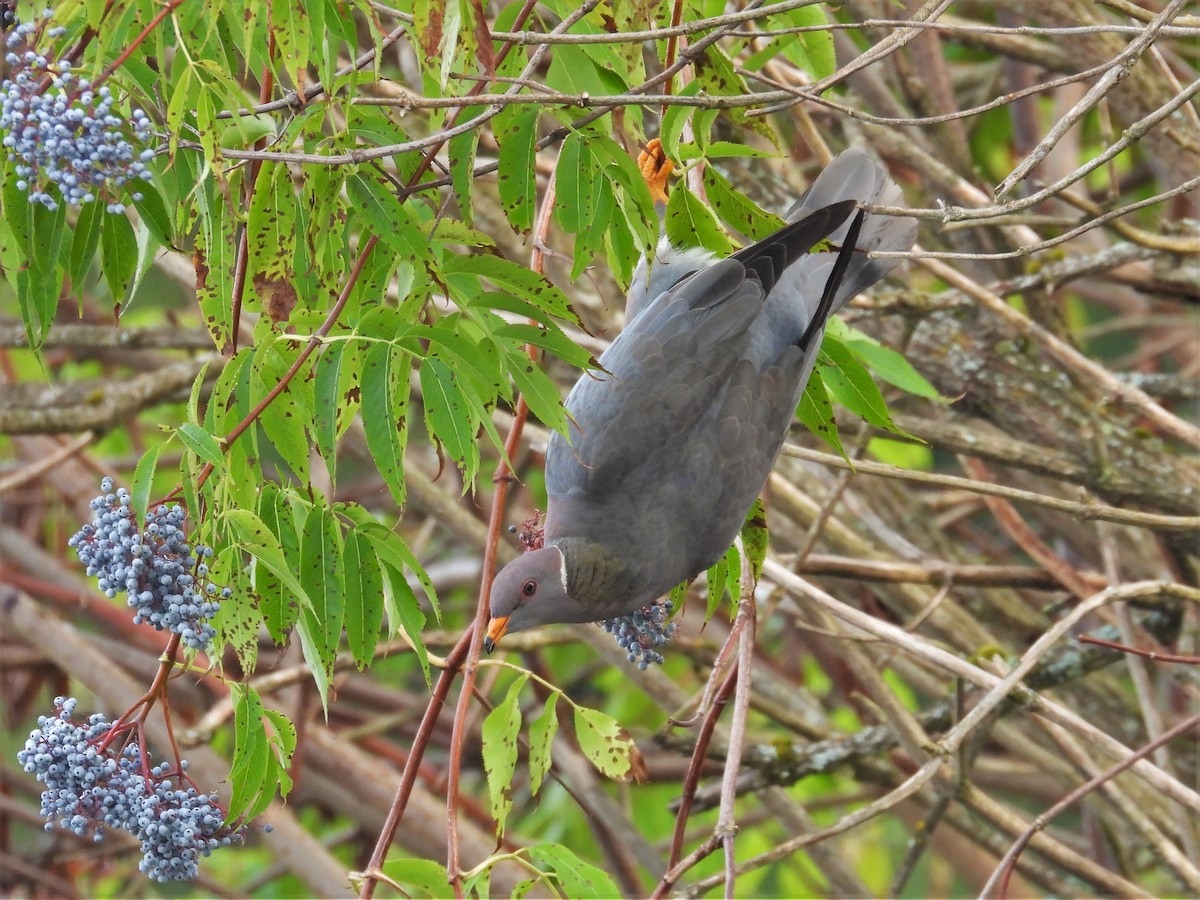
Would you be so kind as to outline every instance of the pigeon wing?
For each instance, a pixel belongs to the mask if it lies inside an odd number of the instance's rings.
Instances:
[[[600,357],[601,371],[585,373],[568,396],[566,406],[571,419],[569,442],[555,433],[547,455],[547,488],[550,495],[590,495],[601,499],[614,490],[633,490],[656,470],[672,468],[686,451],[679,444],[709,411],[745,347],[751,323],[762,309],[764,289],[738,261],[726,260],[714,264],[654,300]]]

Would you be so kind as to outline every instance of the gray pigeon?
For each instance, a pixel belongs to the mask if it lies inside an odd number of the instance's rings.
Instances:
[[[859,150],[840,154],[791,209],[783,229],[721,261],[699,249],[678,250],[661,242],[652,264],[639,263],[628,299],[626,327],[598,360],[603,371],[584,373],[568,396],[569,439],[553,433],[546,456],[547,513],[543,548],[525,553],[502,570],[491,584],[487,651],[505,634],[551,623],[598,621],[630,614],[708,568],[728,549],[771,471],[817,357],[827,318],[893,268],[896,260],[870,260],[865,250],[907,251],[915,240],[914,220],[852,214],[859,203],[898,205],[900,192],[881,166]],[[826,237],[839,250],[809,254],[809,249]]]

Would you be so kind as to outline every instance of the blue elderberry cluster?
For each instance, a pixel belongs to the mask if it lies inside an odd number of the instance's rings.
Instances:
[[[194,879],[198,873],[198,859],[241,838],[241,830],[225,826],[225,816],[213,798],[190,786],[184,787],[186,762],[181,760],[178,772],[168,763],[148,769],[139,744],[131,742],[116,754],[110,733],[113,727],[102,714],[93,714],[84,724],[73,720],[77,699],[60,697],[55,700],[57,715],[39,717],[39,724],[16,756],[21,767],[45,785],[41,800],[41,813],[47,818],[46,829],[51,831],[55,824],[82,837],[91,832],[96,843],[102,841],[105,827],[128,831],[140,841],[143,858],[139,869],[157,882]]]
[[[0,85],[0,131],[5,132],[3,144],[14,167],[18,188],[28,192],[29,200],[55,211],[61,200],[76,206],[103,200],[109,213],[124,213],[125,205],[116,198],[124,196],[133,182],[152,178],[145,164],[155,155],[152,149],[143,149],[150,138],[152,123],[144,111],[135,108],[127,119],[114,110],[115,99],[107,86],[94,87],[88,79],[74,73],[69,59],[49,57],[36,48],[52,10],[45,10],[44,18],[17,25],[5,39],[9,76]],[[59,26],[44,31],[49,38],[59,38],[66,30]],[[139,201],[142,195],[133,189],[132,198]],[[51,184],[57,193],[47,191]]]
[[[188,647],[206,651],[216,633],[209,620],[219,611],[218,587],[207,580],[207,560],[214,552],[206,546],[190,546],[184,528],[186,513],[180,505],[160,505],[147,513],[144,530],[137,529],[129,493],[122,487],[114,493],[112,478],[104,478],[101,484],[102,494],[90,502],[95,514],[91,523],[85,525],[67,543],[75,549],[89,576],[98,576],[99,587],[110,598],[126,592],[129,607],[135,609],[134,622],[177,633]],[[227,587],[219,593],[224,600],[232,594]]]
[[[630,614],[605,620],[600,623],[606,632],[613,634],[619,646],[628,653],[627,659],[641,670],[646,670],[650,664],[662,664],[666,659],[656,648],[666,643],[676,630],[676,623],[668,620],[674,604],[668,600],[660,604],[656,603],[642,608]]]

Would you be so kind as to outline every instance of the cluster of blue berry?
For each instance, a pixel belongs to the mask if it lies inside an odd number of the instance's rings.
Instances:
[[[117,198],[125,196],[131,182],[152,178],[146,164],[154,155],[153,149],[136,150],[148,142],[152,123],[144,111],[134,108],[128,120],[114,111],[114,98],[108,86],[94,87],[88,79],[74,73],[69,58],[54,60],[36,48],[44,32],[51,40],[65,34],[64,27],[44,28],[53,10],[46,10],[43,18],[15,26],[5,39],[9,76],[0,85],[0,131],[5,132],[3,142],[18,179],[17,188],[28,191],[30,200],[55,211],[61,200],[75,206],[102,200],[110,213],[124,213],[125,205]],[[142,194],[132,191],[132,198],[139,201]],[[57,196],[47,191],[53,184]]]
[[[189,648],[207,650],[216,631],[208,621],[218,612],[217,587],[207,580],[207,560],[214,553],[210,547],[188,545],[183,527],[187,513],[178,505],[161,505],[147,513],[145,530],[137,529],[128,491],[122,488],[113,493],[113,480],[106,477],[101,481],[102,494],[91,501],[94,516],[92,522],[83,526],[67,543],[75,549],[89,576],[97,576],[101,590],[111,599],[121,592],[128,594],[128,605],[136,610],[134,623],[151,625],[156,629],[178,633]],[[219,591],[221,600],[232,595],[229,587]]]
[[[662,664],[666,659],[656,648],[666,643],[676,630],[676,623],[668,620],[674,605],[672,601],[668,600],[660,604],[652,604],[627,615],[605,620],[600,623],[606,632],[614,635],[619,646],[628,653],[628,661],[636,664],[640,670],[646,670],[650,664]]]
[[[60,697],[55,700],[57,715],[39,717],[39,724],[16,757],[22,768],[45,785],[41,798],[41,813],[47,818],[46,829],[52,831],[54,824],[83,837],[91,830],[95,843],[102,841],[105,827],[126,830],[140,839],[143,858],[139,869],[158,882],[196,878],[199,858],[240,838],[243,831],[225,826],[225,816],[212,797],[198,791],[185,776],[186,762],[181,760],[178,772],[168,763],[148,769],[139,744],[132,740],[117,754],[114,749],[120,737],[134,732],[133,726],[120,726],[115,730],[102,714],[94,714],[83,724],[73,720],[77,699]]]

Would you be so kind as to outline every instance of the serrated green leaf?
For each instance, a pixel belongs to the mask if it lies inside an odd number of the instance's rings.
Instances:
[[[485,233],[458,219],[440,218],[429,222],[424,232],[434,240],[446,243],[461,244],[467,247],[476,248],[492,248],[496,246],[495,240]]]
[[[557,385],[546,374],[524,351],[519,345],[505,342],[498,345],[504,357],[507,369],[533,414],[547,427],[564,433],[568,422]]]
[[[678,104],[672,104],[667,106],[662,118],[659,137],[665,154],[669,159],[677,162],[681,160],[680,146],[683,130],[695,111],[695,107]],[[679,96],[696,96],[701,86],[693,79],[678,92]]]
[[[760,578],[768,547],[769,537],[765,509],[762,498],[757,497],[748,513],[741,529],[741,538],[744,551],[753,571],[755,582]]]
[[[705,622],[709,621],[715,613],[727,590],[733,601],[731,605],[731,616],[736,609],[736,605],[740,595],[740,560],[736,545],[727,549],[725,553],[707,572],[708,595]]]
[[[440,898],[448,896],[450,892],[449,879],[445,867],[430,860],[412,858],[392,859],[385,862],[383,868],[384,875],[396,884],[400,885],[409,896],[418,896],[418,891],[431,898]]]
[[[253,565],[253,578],[265,627],[277,645],[284,645],[299,616],[300,604],[279,576],[260,558],[256,556]],[[291,512],[281,489],[275,484],[269,481],[262,484],[258,509],[263,525],[275,536],[284,559],[298,559],[300,541]]]
[[[360,170],[351,175],[346,182],[347,191],[356,212],[362,216],[370,227],[370,231],[401,258],[423,270],[430,257],[430,243],[415,223],[407,204],[401,203],[394,193],[392,184],[381,175]]]
[[[537,136],[538,107],[513,105],[500,112],[493,120],[493,128],[499,147],[498,187],[502,208],[512,228],[521,233],[528,232],[533,222],[535,199],[535,144]]]
[[[249,581],[241,552],[237,547],[227,546],[218,551],[215,556],[208,560],[210,583],[231,590],[231,596],[220,601],[218,610],[211,622],[216,634],[209,652],[210,659],[220,659],[225,648],[233,648],[243,672],[253,672],[256,665],[262,616],[257,607],[256,598]]]
[[[722,257],[730,255],[734,247],[721,228],[712,212],[682,183],[673,190],[668,201],[664,225],[666,234],[672,245],[681,248],[702,247]]]
[[[574,259],[571,275],[572,281],[577,280],[596,255],[603,248],[605,235],[613,220],[613,194],[604,171],[608,164],[607,158],[598,157],[592,143],[605,139],[593,130],[572,131],[565,140],[556,168],[556,199],[554,214],[565,231],[575,234]],[[621,216],[620,227],[629,229],[628,222]]]
[[[556,198],[554,214],[561,227],[568,233],[578,233],[590,225],[591,212],[594,207],[597,171],[591,163],[593,158],[584,148],[585,137],[581,132],[571,131],[563,141],[555,171],[555,192]]]
[[[288,320],[298,301],[294,266],[297,254],[297,196],[290,171],[285,164],[265,162],[259,171],[247,216],[246,231],[247,262],[246,271],[246,307],[249,311],[265,313],[273,323],[280,324]]]
[[[700,158],[714,159],[729,158],[779,158],[781,154],[761,149],[753,146],[724,141],[714,141],[703,146],[694,143],[682,144],[678,147],[679,158],[684,162]]]
[[[426,427],[431,438],[462,472],[465,492],[473,485],[479,467],[479,452],[475,437],[478,426],[471,404],[466,397],[453,370],[439,358],[428,358],[421,366],[419,376],[423,398]]]
[[[106,214],[102,203],[85,204],[80,210],[76,222],[69,257],[67,272],[73,291],[81,296],[84,283],[92,265],[99,242],[102,217]]]
[[[820,371],[820,366],[813,370],[807,383],[796,414],[807,428],[827,443],[841,456],[848,459],[840,440],[831,402]]]
[[[598,710],[576,705],[574,709],[574,719],[576,735],[580,748],[596,768],[609,779],[623,780],[630,772],[636,747],[631,737],[616,719]]]
[[[357,400],[351,400],[342,394],[342,367],[345,355],[352,343],[345,341],[336,341],[323,347],[315,363],[316,376],[314,386],[315,411],[313,436],[316,449],[325,460],[332,484],[336,484],[336,443],[339,436],[339,426],[340,414],[348,405],[357,408]]]
[[[132,508],[137,522],[143,522],[148,511],[153,484],[159,458],[163,450],[168,445],[165,440],[150,447],[142,456],[137,463],[131,483],[130,491],[132,500]]]
[[[594,898],[610,898],[622,896],[622,891],[611,877],[603,870],[579,858],[574,851],[564,845],[555,843],[543,843],[528,848],[529,857],[536,863],[552,870],[556,877],[561,895],[576,900],[590,900]]]
[[[601,164],[601,178],[608,181],[613,190],[616,208],[620,210],[628,227],[627,237],[632,239],[635,256],[652,253],[661,229],[659,219],[649,187],[634,160],[618,144],[601,134],[589,138],[587,146]],[[616,238],[615,233],[610,233],[610,239]]]
[[[366,538],[351,530],[346,533],[344,545],[345,589],[345,627],[348,646],[360,671],[372,661],[382,622],[384,607],[383,579],[378,558]]]
[[[578,368],[585,368],[593,365],[594,359],[588,351],[572,341],[555,325],[541,326],[524,323],[509,323],[496,328],[492,333],[493,338],[502,340],[509,339],[513,341],[536,346],[554,353],[558,358]]]
[[[704,167],[703,179],[709,202],[724,222],[740,233],[754,240],[761,240],[784,226],[783,218],[764,211],[748,198],[734,190],[728,180],[712,165]]]
[[[893,422],[882,394],[867,369],[843,343],[835,338],[830,337],[822,343],[822,357],[828,359],[833,365],[823,367],[822,376],[832,397],[848,409],[864,418],[870,423],[896,433],[902,433]]]
[[[448,155],[450,167],[451,187],[461,215],[464,221],[469,224],[473,222],[472,188],[474,180],[474,169],[481,129],[474,128],[450,139],[448,146]],[[469,121],[484,112],[485,106],[471,106],[463,109],[460,115],[461,121]]]
[[[529,724],[529,748],[528,763],[531,795],[537,795],[545,777],[549,771],[552,761],[551,748],[558,728],[557,703],[560,693],[554,690],[546,700],[542,713]]]
[[[602,96],[610,91],[608,73],[594,62],[589,52],[592,47],[567,44],[558,44],[553,49],[551,62],[547,74],[547,85],[561,93],[574,95],[587,94],[594,96]]]
[[[9,162],[3,165],[4,179],[0,191],[9,238],[5,243],[6,262],[12,268],[26,267],[36,265],[32,257],[32,206],[29,202],[27,192],[17,187],[18,178],[13,169],[13,163]]]
[[[281,765],[286,767],[295,751],[298,741],[298,736],[296,727],[285,714],[276,710],[265,708],[264,713],[274,732],[270,737],[272,748],[277,752],[277,758]],[[286,796],[286,789],[281,792]]]
[[[491,814],[496,823],[498,836],[504,833],[506,821],[513,804],[512,790],[518,754],[518,737],[521,721],[519,694],[527,679],[528,675],[522,675],[512,684],[503,700],[486,717],[482,726],[482,760],[486,772]]]
[[[292,571],[292,565],[285,556],[278,538],[267,527],[260,517],[251,511],[243,509],[230,509],[224,513],[240,546],[270,570],[293,594],[298,604],[311,608],[311,602],[304,587]]]
[[[443,262],[442,273],[447,282],[460,288],[468,302],[479,294],[478,290],[472,290],[470,277],[485,278],[497,286],[511,291],[514,296],[525,300],[544,313],[577,324],[578,320],[564,292],[542,275],[502,257],[483,254],[450,256]]]
[[[291,780],[286,771],[296,745],[296,730],[287,717],[275,710],[266,709],[256,691],[249,685],[233,684],[235,747],[230,780],[233,789],[227,821],[231,823],[239,819],[252,820],[264,811],[274,798],[277,788],[284,797],[290,791]],[[270,733],[264,724],[270,723]]]
[[[138,247],[133,228],[126,216],[122,214],[106,216],[100,231],[101,266],[113,303],[119,306],[125,302],[128,289],[136,270],[138,257]]]
[[[228,812],[229,820],[235,820],[244,814],[266,787],[271,760],[270,750],[265,731],[261,725],[263,707],[260,697],[253,687],[235,682],[231,686],[234,709],[234,753],[230,772],[231,793]]]
[[[299,579],[310,601],[310,605],[301,610],[301,622],[312,636],[318,658],[307,658],[310,667],[321,666],[327,679],[332,678],[345,612],[345,584],[344,561],[338,526],[327,507],[314,506],[307,515],[301,535],[299,569]]]
[[[479,340],[469,334],[461,321],[452,315],[439,320],[435,325],[430,336],[430,355],[446,359],[460,376],[466,377],[481,391],[493,398],[500,397],[511,400],[511,393],[501,368],[499,355],[493,343]],[[489,306],[494,302],[500,302],[506,305],[520,306],[525,305],[509,295],[492,293],[478,299],[481,304]]]
[[[193,258],[196,275],[196,292],[202,318],[219,352],[227,352],[232,340],[232,274],[236,254],[233,219],[219,197],[208,197],[209,186],[205,184],[196,189],[196,199],[200,221]]]
[[[440,621],[440,605],[433,581],[401,537],[376,521],[365,521],[360,518],[355,520],[359,531],[373,541],[381,561],[401,572],[405,570],[411,572],[421,586],[435,613]]]
[[[259,421],[266,436],[301,484],[309,482],[310,444],[306,428],[314,421],[313,383],[301,369],[259,414]],[[302,350],[291,342],[267,341],[256,347],[252,369],[252,402],[257,403],[277,387]]]
[[[810,75],[814,81],[822,80],[836,71],[836,60],[832,31],[821,30],[782,36],[777,50]],[[828,25],[828,11],[822,3],[785,11],[779,15],[787,23],[787,27],[810,27]],[[767,24],[765,28],[773,28],[778,26]]]
[[[393,638],[402,629],[412,646],[428,687],[432,686],[427,650],[421,637],[427,620],[409,583],[403,570],[395,566],[381,554],[380,559],[384,582],[383,602],[389,625],[389,637]],[[372,544],[378,552],[380,545]]]
[[[408,433],[409,370],[411,366],[408,354],[393,344],[380,342],[371,348],[364,361],[362,377],[362,413],[364,430],[368,446],[379,470],[397,505],[403,508],[406,497],[403,462]]]
[[[138,213],[140,221],[145,225],[149,232],[160,245],[170,247],[174,245],[172,222],[157,186],[152,181],[142,181],[137,186],[137,192],[141,195],[141,199],[134,199],[133,204]],[[91,204],[84,207],[95,207],[99,208],[99,204]]]
[[[595,202],[592,211],[592,220],[589,226],[577,234],[574,249],[574,260],[570,277],[572,281],[578,280],[597,255],[604,249],[610,230],[615,227],[618,217],[627,229],[624,217],[614,216],[615,204],[612,189],[608,182],[601,179],[596,182]],[[624,288],[628,286],[630,272],[626,272],[621,283]]]
[[[201,459],[219,469],[224,468],[224,459],[219,441],[201,427],[191,422],[185,422],[178,428],[176,432],[181,442]]]
[[[863,361],[875,375],[892,385],[914,395],[940,402],[949,402],[949,398],[942,395],[912,365],[902,354],[881,344],[870,336],[845,324],[840,318],[833,317],[827,325],[827,335],[842,341],[849,350]]]
[[[324,29],[313,30],[312,14],[303,0],[271,0],[270,28],[278,54],[278,59],[291,84],[302,91],[307,81],[305,71],[309,63],[311,37],[324,34]]]
[[[705,48],[701,57],[696,60],[696,79],[701,90],[712,96],[743,96],[750,92],[746,82],[738,73],[730,56],[719,45],[710,45]],[[724,111],[731,121],[756,131],[778,145],[778,139],[767,122],[760,117],[750,118],[746,116],[747,108],[734,107]],[[698,110],[694,117],[693,127],[697,142],[703,146],[707,141],[714,120],[719,110]]]

